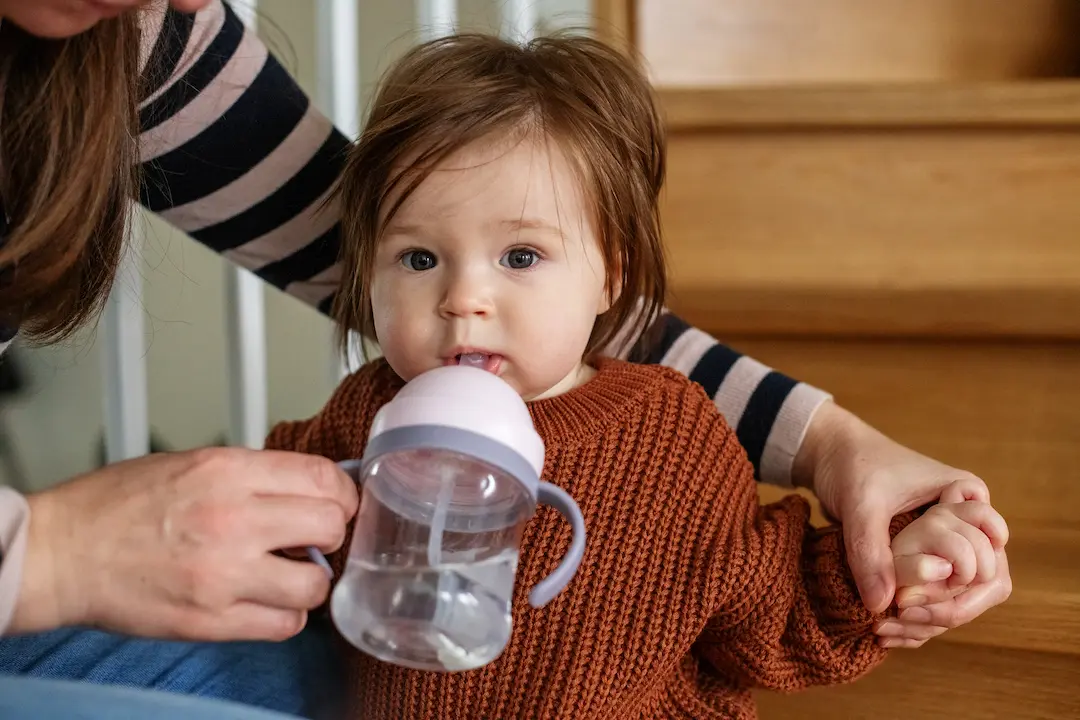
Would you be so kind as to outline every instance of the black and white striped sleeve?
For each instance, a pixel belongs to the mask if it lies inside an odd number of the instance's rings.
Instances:
[[[706,333],[690,326],[675,315],[667,312],[660,316],[661,331],[644,361],[665,365],[683,373],[703,387],[736,433],[754,467],[757,479],[770,484],[790,486],[793,462],[815,412],[830,396],[821,390],[795,380],[722,344]]]
[[[217,1],[193,16],[173,11],[160,2],[144,12],[143,75],[146,92],[140,103],[140,156],[143,174],[141,204],[233,262],[252,270],[269,283],[324,311],[329,307],[338,279],[339,212],[333,205],[321,208],[342,167],[349,142],[314,106],[285,69],[225,3]]]

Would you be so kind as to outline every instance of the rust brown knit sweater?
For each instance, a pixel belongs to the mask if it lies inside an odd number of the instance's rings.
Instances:
[[[837,528],[815,531],[809,524],[809,505],[797,495],[761,509],[750,464],[735,436],[701,388],[667,368],[603,360],[593,381],[564,395],[530,403],[530,412],[547,448],[543,477],[570,492],[584,513],[588,534],[587,551],[578,573],[564,592],[541,610],[527,605],[527,590],[554,569],[571,541],[568,524],[553,510],[542,506],[526,527],[515,588],[513,637],[503,654],[484,669],[454,674],[426,673],[385,664],[348,646],[349,698],[354,704],[352,716],[367,720],[478,719],[707,719],[756,717],[750,687],[786,690],[851,681],[885,658],[870,629],[875,619],[861,604],[843,558],[843,540]],[[338,460],[362,456],[372,416],[402,385],[384,361],[369,364],[345,380],[324,409],[312,420],[278,425],[271,433],[267,446],[319,454]],[[339,573],[344,559],[340,553],[333,563]]]

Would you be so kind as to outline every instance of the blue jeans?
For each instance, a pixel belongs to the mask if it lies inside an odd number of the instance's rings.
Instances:
[[[296,720],[296,716],[282,714],[229,702],[179,695],[160,691],[103,685],[69,680],[58,680],[13,676],[0,676],[0,718],[7,720],[38,720],[56,718],[69,720],[193,720]]]
[[[0,675],[16,675],[142,688],[230,701],[304,717],[317,717],[334,711],[343,684],[329,624],[313,619],[299,635],[282,643],[255,642],[199,643],[134,638],[95,630],[72,628],[38,634],[0,638]]]

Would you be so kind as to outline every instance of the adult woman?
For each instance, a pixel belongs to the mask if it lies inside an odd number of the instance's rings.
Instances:
[[[110,286],[123,240],[128,200],[138,186],[142,203],[200,241],[308,303],[327,309],[337,283],[337,211],[317,211],[336,177],[347,141],[319,115],[277,62],[219,0],[136,0],[0,0],[0,155],[3,159],[0,192],[8,222],[0,255],[0,343],[7,344],[17,327],[38,340],[59,339],[95,315]],[[340,542],[346,521],[356,509],[356,491],[334,466],[317,458],[233,449],[153,456],[105,468],[25,499],[0,490],[0,631],[27,633],[88,624],[138,636],[199,641],[305,639],[306,612],[326,598],[327,582],[316,567],[273,555],[275,549],[313,544],[332,551]],[[902,448],[834,405],[819,390],[794,382],[667,316],[662,341],[650,360],[676,367],[704,385],[730,420],[764,481],[811,485],[827,508],[847,524],[851,563],[866,603],[876,609],[890,602],[894,585],[886,532],[891,515],[932,500],[951,480],[966,479],[973,494],[987,495],[980,480]],[[153,663],[200,665],[196,678],[168,676],[170,689],[220,695],[296,713],[302,691],[269,694],[265,687],[287,682],[299,649],[288,643],[265,645],[151,644],[71,631],[0,640],[0,670],[160,686]],[[919,622],[895,623],[881,630],[886,642],[911,647],[1005,599],[1009,591],[1007,568],[995,582],[929,605]],[[265,673],[255,687],[238,681],[206,688],[209,676]],[[107,677],[97,673],[104,643],[113,669]]]

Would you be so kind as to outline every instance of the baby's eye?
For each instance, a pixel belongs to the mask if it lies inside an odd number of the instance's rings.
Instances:
[[[500,260],[500,264],[512,269],[527,269],[533,266],[540,260],[537,252],[533,250],[525,248],[516,248],[508,251]]]
[[[431,269],[437,265],[437,261],[434,255],[427,251],[418,250],[414,251],[408,251],[401,256],[401,262],[408,269],[416,271],[423,271]]]

